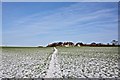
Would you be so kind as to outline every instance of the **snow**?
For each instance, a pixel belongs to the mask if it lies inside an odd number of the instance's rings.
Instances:
[[[12,77],[19,78],[70,78],[68,77],[73,78],[100,78],[98,77],[107,78],[113,78],[118,77],[118,73],[120,72],[118,60],[119,56],[118,53],[117,48],[111,47],[92,47],[88,48],[84,47],[66,48],[53,47],[55,48],[27,48],[4,48],[1,55],[2,55],[2,62],[2,68],[0,68],[0,77],[5,78],[14,78]],[[51,50],[54,49],[54,51]],[[2,73],[2,77],[1,75]]]
[[[57,78],[58,77],[59,78],[61,76],[57,74],[60,74],[60,67],[58,63],[58,58],[57,57],[58,51],[54,46],[54,51],[52,55],[51,60],[49,66],[49,68],[47,72],[46,78]]]

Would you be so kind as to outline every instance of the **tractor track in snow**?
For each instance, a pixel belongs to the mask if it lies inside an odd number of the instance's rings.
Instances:
[[[57,58],[58,51],[54,46],[54,51],[52,55],[51,56],[51,57],[48,70],[47,71],[47,76],[46,74],[45,78],[60,78],[61,76],[60,75],[61,71],[60,70],[60,66],[58,62],[58,56]]]

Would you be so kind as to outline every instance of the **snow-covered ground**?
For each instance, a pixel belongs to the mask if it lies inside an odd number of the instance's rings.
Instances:
[[[97,78],[101,77],[106,78],[113,78],[118,77],[118,73],[120,69],[119,70],[118,61],[119,56],[118,53],[118,48],[116,47],[77,47],[63,48],[57,47],[57,50],[55,47],[53,52],[53,48],[3,48],[2,53],[2,64],[1,62],[2,67],[0,70],[1,73],[2,71],[2,77],[5,78],[14,78],[12,77],[19,78]]]
[[[45,49],[41,48],[6,48],[4,49],[3,47],[2,60],[3,65],[2,69],[3,75],[2,77],[4,78],[8,77],[7,78],[17,77],[15,78],[32,78],[45,77],[46,73],[49,63],[50,60],[49,57],[51,54],[52,53],[51,48],[43,48]]]
[[[60,70],[61,72],[60,68],[60,64],[58,62],[58,51],[54,46],[54,51],[51,57],[50,63],[49,66],[47,73],[46,78],[60,78],[61,76]]]
[[[118,73],[120,72],[119,70],[118,61],[119,56],[118,52],[118,48],[110,47],[89,47],[83,48],[84,47],[80,48],[73,48],[59,49],[60,53],[59,51],[59,64],[61,64],[62,76],[66,78],[102,78],[100,77],[105,78],[114,78],[118,77]]]

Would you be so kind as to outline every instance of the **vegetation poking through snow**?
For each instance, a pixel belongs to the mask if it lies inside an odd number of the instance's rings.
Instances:
[[[55,77],[70,78],[97,78],[101,77],[106,78],[113,78],[118,77],[119,70],[120,70],[118,66],[118,60],[119,56],[118,51],[118,47],[57,47],[58,51],[57,57],[56,57],[55,61],[57,61],[59,66],[60,70],[57,71]],[[5,78],[14,78],[12,77],[19,78],[45,78],[46,74],[47,76],[47,71],[49,68],[51,57],[53,52],[52,49],[54,48],[5,48],[5,46],[2,50],[2,67],[0,70],[1,73],[2,71],[2,77]]]

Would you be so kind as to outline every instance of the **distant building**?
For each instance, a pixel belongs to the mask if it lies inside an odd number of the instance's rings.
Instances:
[[[63,46],[67,47],[74,46],[74,43],[72,42],[65,42],[64,41]]]

